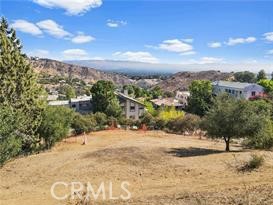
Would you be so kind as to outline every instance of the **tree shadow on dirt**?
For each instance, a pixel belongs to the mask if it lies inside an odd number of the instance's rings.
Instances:
[[[167,153],[174,156],[179,157],[186,157],[203,156],[213,154],[217,154],[225,152],[226,151],[212,149],[202,148],[191,147],[189,148],[172,148],[168,151],[165,153]]]

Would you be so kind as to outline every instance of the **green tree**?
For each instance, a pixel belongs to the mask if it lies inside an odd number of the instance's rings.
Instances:
[[[258,81],[262,80],[267,79],[265,71],[263,69],[259,71],[257,75],[257,81]]]
[[[76,93],[74,88],[71,86],[66,86],[65,94],[67,99],[75,98],[76,97]]]
[[[144,103],[145,107],[149,113],[153,116],[156,116],[157,114],[157,112],[154,107],[152,103],[148,101],[145,101]]]
[[[159,86],[156,86],[150,90],[150,93],[153,99],[157,98],[163,95],[163,92]]]
[[[110,81],[108,81],[100,80],[93,85],[91,89],[93,104],[94,108],[94,112],[102,112],[109,116],[118,117],[121,113],[121,109],[119,105],[118,100],[115,93],[115,88],[114,84]]]
[[[248,147],[253,148],[265,149],[269,149],[273,147],[273,121],[268,119],[267,119],[260,130],[254,135],[250,137],[245,141],[245,145]]]
[[[38,143],[39,138],[35,134],[41,122],[41,113],[45,105],[45,101],[46,95],[42,88],[38,85],[36,76],[26,56],[21,51],[22,45],[19,39],[17,39],[15,30],[9,29],[8,24],[5,18],[2,18],[0,24],[0,95],[0,106],[11,106],[15,110],[19,110],[25,118],[22,122],[23,124],[20,129],[22,140],[22,150],[25,152],[29,152],[33,150]]]
[[[264,87],[265,88],[265,92],[268,93],[273,91],[273,80],[265,79],[258,81],[258,84]]]
[[[21,153],[22,145],[22,139],[20,131],[22,127],[21,126],[23,125],[22,121],[24,120],[24,116],[21,113],[14,110],[11,107],[7,106],[0,106],[0,120],[1,124],[0,129],[0,165],[2,164],[9,159],[16,156]]]
[[[242,82],[252,83],[256,82],[256,77],[254,73],[248,71],[244,71],[242,72],[237,72],[234,74],[235,80],[235,81]]]
[[[190,86],[189,85],[190,96],[188,100],[188,105],[186,109],[191,113],[196,114],[200,116],[204,116],[205,114],[209,109],[212,102],[212,86],[210,81],[204,80],[196,80],[192,82]]]
[[[223,138],[226,144],[226,151],[230,150],[229,146],[231,138],[239,138],[248,136],[252,136],[260,130],[265,119],[263,111],[260,115],[254,106],[252,106],[248,101],[242,100],[238,100],[232,97],[227,94],[223,94],[218,96],[214,101],[213,105],[204,118],[202,123],[203,127],[207,132],[208,136],[214,138]]]
[[[43,115],[43,119],[38,131],[40,138],[44,140],[45,144],[44,144],[46,149],[48,149],[52,147],[55,143],[61,140],[69,134],[69,130],[74,116],[74,111],[69,108],[60,106],[56,107],[54,106],[49,106],[44,110]]]
[[[61,94],[65,95],[65,99],[70,100],[71,98],[75,98],[76,96],[76,92],[74,88],[70,85],[62,85],[64,86],[60,86],[59,89],[60,94]]]

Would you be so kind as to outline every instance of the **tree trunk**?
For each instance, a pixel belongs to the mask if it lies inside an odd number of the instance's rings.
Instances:
[[[224,138],[226,144],[226,148],[225,151],[227,152],[231,151],[230,150],[229,146],[230,140],[229,136],[228,138]]]

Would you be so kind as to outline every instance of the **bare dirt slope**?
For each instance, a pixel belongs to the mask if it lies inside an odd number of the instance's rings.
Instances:
[[[161,81],[156,85],[158,86],[165,91],[169,91],[173,92],[177,90],[188,90],[188,88],[192,81],[197,80],[208,80],[212,81],[223,80],[228,80],[232,79],[233,75],[232,73],[220,72],[221,71],[208,70],[210,71],[190,72],[180,72],[176,73],[165,80]]]
[[[118,85],[130,84],[134,81],[125,76],[120,74],[112,73],[108,73],[92,68],[70,64],[59,61],[48,59],[39,59],[35,60],[33,59],[30,61],[34,69],[37,73],[45,73],[53,76],[57,75],[61,76],[68,77],[78,78],[85,81],[86,82],[91,82],[93,83],[99,80],[108,80],[113,82]]]
[[[273,205],[273,153],[268,151],[242,151],[240,147],[233,145],[232,149],[238,151],[229,153],[223,152],[225,145],[221,142],[217,142],[205,139],[200,140],[196,137],[190,137],[168,134],[161,132],[101,131],[88,135],[88,145],[81,145],[83,139],[70,139],[59,144],[51,151],[14,160],[6,164],[0,171],[1,184],[0,189],[0,205],[37,205],[60,204],[147,204],[155,205],[162,204],[181,204],[185,205],[210,204],[241,204],[262,204]],[[110,200],[85,203],[78,200],[70,200],[58,201],[51,197],[50,190],[52,184],[57,181],[63,181],[69,183],[75,181],[85,183],[89,182],[93,185],[98,185],[102,182],[107,183],[111,181],[113,185],[113,195],[118,196],[124,192],[120,188],[121,181],[128,181],[130,184],[128,188],[132,195],[131,199],[127,201],[119,200]],[[248,160],[253,152],[265,155],[266,163],[259,170],[247,173],[238,173],[234,167],[237,162]],[[56,193],[67,193],[71,189],[60,186]]]

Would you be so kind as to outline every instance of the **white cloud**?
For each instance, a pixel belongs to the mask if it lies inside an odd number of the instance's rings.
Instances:
[[[270,42],[273,42],[273,32],[266,32],[268,33],[264,33],[263,35],[266,40]]]
[[[246,38],[229,38],[228,42],[226,42],[227,45],[232,46],[239,44],[252,43],[256,41],[256,38],[254,37],[248,37]]]
[[[64,59],[67,60],[85,60],[89,58],[89,57],[88,53],[85,50],[81,49],[69,49],[65,50],[62,52],[63,56]]]
[[[42,31],[34,24],[25,20],[24,20],[18,19],[20,20],[15,20],[11,25],[11,27],[17,30],[22,32],[31,34],[32,35],[41,35],[42,33]]]
[[[157,63],[160,61],[155,57],[151,54],[152,53],[139,51],[137,52],[128,51],[126,52],[116,52],[112,55],[120,58],[124,60],[133,61],[143,62],[152,63]]]
[[[66,14],[71,15],[77,15],[82,14],[93,8],[96,8],[101,6],[102,4],[102,0],[34,0],[32,1],[42,6],[49,8],[61,8],[65,10],[66,10]]]
[[[40,49],[35,49],[35,50],[28,52],[27,51],[27,55],[34,57],[44,58],[48,58],[50,53],[48,50]]]
[[[166,40],[162,42],[159,46],[160,49],[165,50],[172,52],[182,53],[185,52],[192,51],[193,49],[192,45],[189,44],[177,39],[172,39],[170,40]]]
[[[78,33],[78,35],[72,38],[71,41],[74,43],[78,44],[87,43],[91,41],[93,41],[96,39],[92,36],[83,34],[84,33]]]
[[[37,26],[41,29],[45,31],[47,33],[55,37],[59,38],[68,37],[66,36],[71,36],[71,34],[69,32],[65,31],[61,25],[59,25],[54,21],[50,19],[46,19],[48,20],[44,20],[37,23]]]
[[[193,55],[197,53],[194,51],[187,51],[189,52],[180,53],[180,55],[185,56],[189,55]]]
[[[225,62],[223,60],[223,58],[208,57],[202,57],[198,63],[201,64],[210,64],[221,63]]]
[[[213,48],[218,48],[222,46],[221,42],[210,42],[209,44],[208,42],[208,47]]]
[[[188,39],[183,39],[181,40],[187,43],[193,43],[194,41],[194,39],[190,38],[186,38]]]
[[[122,26],[128,25],[127,24],[127,22],[126,21],[114,20],[108,19],[106,24],[108,27],[115,28]]]

